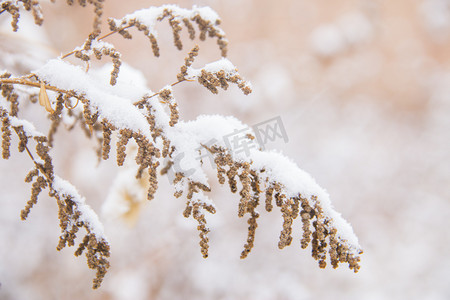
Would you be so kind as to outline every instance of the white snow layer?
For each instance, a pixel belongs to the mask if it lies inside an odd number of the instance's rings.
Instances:
[[[77,208],[81,213],[80,217],[80,221],[82,221],[86,224],[89,229],[97,238],[106,239],[103,226],[99,219],[97,215],[85,202],[85,198],[80,195],[77,190],[72,184],[65,180],[55,175],[53,183],[53,188],[58,194],[62,198],[69,196],[71,197],[71,200],[75,202],[77,206]]]
[[[155,29],[155,26],[159,19],[163,14],[164,10],[172,11],[172,13],[178,21],[180,21],[185,18],[190,19],[195,18],[193,17],[198,16],[205,20],[209,21],[213,25],[221,21],[217,13],[209,7],[199,7],[194,5],[191,9],[187,9],[181,8],[176,5],[164,5],[159,7],[152,7],[144,9],[138,10],[132,13],[127,15],[121,19],[114,19],[115,23],[118,28],[121,24],[126,24],[130,20],[135,20],[144,25],[148,27],[150,31],[153,35],[157,36],[157,33]]]
[[[339,213],[335,211],[331,203],[329,195],[324,189],[319,186],[316,182],[309,174],[302,170],[289,158],[278,152],[265,152],[255,149],[249,149],[250,155],[243,153],[231,152],[235,160],[251,162],[251,168],[256,171],[267,170],[259,175],[264,176],[271,181],[276,181],[282,184],[288,197],[294,197],[300,195],[308,199],[313,196],[317,196],[317,200],[323,208],[324,214],[332,219],[332,222],[338,231],[337,236],[343,240],[347,240],[352,251],[357,254],[360,248],[361,248],[351,226]],[[218,115],[204,115],[191,122],[177,124],[184,136],[189,136],[189,142],[197,145],[206,143],[219,137],[222,137],[247,127],[235,117],[226,117]],[[227,147],[220,139],[215,144],[222,147]]]
[[[58,59],[50,60],[44,67],[35,72],[38,76],[51,84],[63,89],[72,90],[85,95],[98,110],[101,118],[106,118],[118,128],[129,128],[146,136],[151,140],[151,135],[148,122],[140,110],[133,105],[133,101],[137,101],[147,90],[143,87],[130,88],[130,84],[124,84],[119,81],[117,85],[113,87],[80,68]],[[165,110],[165,106],[155,97],[152,106],[157,125],[163,130],[163,134],[171,141],[176,150],[172,156],[176,162],[178,158],[179,167],[184,171],[187,178],[193,181],[202,183],[208,186],[207,174],[203,171],[201,162],[198,158],[198,150],[202,148],[201,144],[209,144],[213,139],[216,146],[227,147],[220,138],[248,127],[235,118],[216,115],[200,116],[195,120],[190,122],[181,121],[171,128],[168,124],[169,117]],[[356,253],[360,248],[358,241],[350,225],[333,209],[328,193],[317,184],[311,176],[302,170],[293,162],[282,154],[275,152],[263,152],[252,148],[249,156],[242,153],[232,153],[235,160],[251,162],[254,170],[258,171],[262,169],[267,170],[260,176],[266,176],[271,181],[279,181],[284,187],[289,197],[300,195],[309,199],[315,194],[326,216],[332,219],[333,225],[338,229],[338,237],[348,241],[350,248]],[[227,72],[234,72],[235,68],[228,60],[223,59],[205,66],[209,71],[215,72],[223,69]],[[129,78],[133,77],[135,73],[129,72]],[[210,202],[206,197],[201,201]]]
[[[86,98],[90,100],[92,105],[98,109],[101,118],[106,118],[118,128],[128,128],[143,134],[148,131],[148,123],[146,119],[132,103],[131,99],[136,93],[135,88],[130,88],[127,92],[129,98],[122,97],[117,95],[119,87],[115,87],[101,81],[87,73],[80,67],[67,63],[60,59],[51,59],[46,65],[34,72],[42,79],[52,85],[57,86],[61,89],[72,90],[80,94],[84,94]]]

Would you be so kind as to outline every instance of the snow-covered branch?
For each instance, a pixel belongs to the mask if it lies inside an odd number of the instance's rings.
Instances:
[[[281,249],[291,244],[293,222],[300,216],[303,232],[302,249],[311,244],[312,256],[325,268],[327,255],[332,266],[337,267],[339,263],[348,263],[351,269],[358,272],[361,249],[351,227],[332,207],[328,193],[318,185],[313,178],[281,153],[264,151],[258,147],[251,147],[239,152],[219,138],[242,129],[245,125],[235,118],[216,115],[202,116],[191,122],[182,122],[172,86],[178,83],[196,81],[214,94],[234,84],[246,95],[252,91],[251,85],[239,74],[236,67],[225,57],[195,69],[193,63],[198,54],[199,47],[195,46],[187,55],[175,82],[156,92],[148,88],[140,73],[121,61],[121,54],[113,45],[102,40],[116,32],[131,39],[130,28],[135,27],[149,37],[155,56],[159,55],[155,23],[167,18],[172,29],[176,48],[182,49],[180,35],[181,23],[187,28],[191,39],[195,38],[194,23],[199,28],[201,41],[208,37],[216,38],[221,52],[225,56],[227,42],[217,14],[209,7],[196,7],[185,9],[172,5],[139,10],[120,19],[109,19],[111,33],[101,36],[99,24],[103,5],[100,1],[87,1],[95,7],[94,30],[84,44],[66,55],[48,61],[41,67],[22,77],[16,77],[5,71],[0,73],[0,115],[2,122],[2,154],[5,159],[10,157],[12,129],[19,139],[19,152],[26,151],[35,166],[26,177],[26,181],[32,183],[31,198],[22,212],[22,219],[26,219],[42,190],[46,189],[58,203],[61,234],[58,250],[66,246],[74,246],[78,229],[83,228],[87,231],[75,254],[79,255],[85,250],[89,267],[97,270],[93,288],[99,287],[108,267],[109,246],[99,219],[73,185],[54,174],[51,152],[55,132],[65,123],[69,130],[77,125],[99,143],[98,159],[109,160],[111,150],[116,149],[117,164],[123,168],[111,193],[103,208],[108,215],[127,215],[132,219],[136,217],[132,207],[144,198],[153,200],[160,176],[167,176],[175,189],[174,196],[178,198],[184,194],[187,202],[183,215],[197,220],[202,255],[207,258],[209,245],[206,213],[216,214],[215,202],[207,195],[211,190],[210,180],[198,155],[208,156],[215,166],[219,183],[228,183],[231,193],[239,192],[238,217],[248,216],[248,238],[240,257],[245,259],[253,247],[259,214],[257,210],[262,202],[266,211],[272,211],[275,204],[280,210],[284,221],[278,244]],[[42,107],[39,111],[48,115],[52,123],[47,135],[40,133],[28,120],[20,119],[21,103],[28,101],[35,103],[37,97]],[[64,60],[72,54],[88,63],[93,55],[99,60],[106,55],[113,59],[113,70],[110,77],[101,69],[83,67]],[[10,8],[19,1],[1,1],[2,8],[15,16],[16,9]],[[249,132],[239,142],[251,144],[255,139],[255,132]],[[27,86],[30,90],[39,88],[39,92],[17,93],[17,86]],[[28,1],[20,1],[28,11]],[[134,156],[134,161],[126,160],[127,156]],[[36,144],[33,153],[30,141]],[[125,185],[127,192],[119,195]],[[116,140],[116,147],[110,145]]]

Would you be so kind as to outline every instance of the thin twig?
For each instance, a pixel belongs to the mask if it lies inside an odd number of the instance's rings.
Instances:
[[[48,178],[48,176],[44,169],[43,169],[41,164],[38,163],[35,159],[33,155],[28,147],[28,145],[24,145],[26,151],[33,162],[35,164],[36,168],[38,168],[41,173],[46,177],[48,182],[51,183],[52,182],[50,178]],[[19,137],[19,135],[18,131],[14,126],[13,128],[14,130]],[[51,187],[49,183],[49,185],[50,189]]]
[[[40,88],[40,83],[18,78],[12,78],[14,79],[8,78],[3,78],[1,79],[0,80],[0,84],[6,83],[7,84],[16,84],[25,85],[29,86],[36,87]],[[47,85],[45,85],[45,87],[48,91],[49,90],[62,93],[68,93],[69,91],[61,89],[58,88],[53,86]]]
[[[107,37],[108,37],[122,30],[127,29],[135,25],[127,25],[127,26],[119,30],[112,31],[107,34],[106,34],[101,37],[97,38],[98,41],[100,41]],[[64,59],[74,54],[77,50],[74,50],[62,56],[61,55],[61,59]]]
[[[144,99],[134,103],[132,103],[136,106],[143,104],[149,99],[150,99],[160,94],[162,91],[155,93],[152,95]],[[181,79],[183,80],[178,80],[178,81],[171,84],[170,86],[172,87],[182,82],[187,81],[192,81],[194,80],[185,79]]]

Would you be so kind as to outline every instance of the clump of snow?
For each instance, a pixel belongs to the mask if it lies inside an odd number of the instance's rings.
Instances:
[[[24,131],[28,138],[29,137],[34,137],[45,136],[45,135],[38,131],[32,123],[26,120],[17,118],[18,117],[10,116],[9,115],[9,119],[12,127],[18,127],[22,126]],[[2,97],[0,97],[0,108],[4,110],[8,110],[7,108],[10,104]]]
[[[10,119],[11,125],[15,127],[19,127],[22,126],[25,133],[26,135],[27,133],[27,137],[41,137],[46,136],[40,132],[36,130],[35,126],[30,122],[26,120],[17,118],[18,117],[12,117],[11,115]]]
[[[301,169],[290,159],[279,152],[271,151],[264,152],[255,149],[251,149],[251,156],[246,159],[252,162],[251,168],[256,171],[265,170],[265,172],[260,174],[269,181],[277,181],[282,185],[288,197],[295,197],[299,195],[311,200],[314,195],[325,213],[324,214],[330,218],[332,223],[338,231],[337,236],[342,239],[348,241],[355,255],[361,248],[351,226],[339,213],[335,211],[331,203],[329,195],[325,190],[317,184],[313,177]]]
[[[236,130],[240,130],[247,127],[246,125],[236,118],[232,116],[210,115],[199,115],[195,120],[187,122],[180,122],[178,126],[182,131],[187,132],[192,135],[194,139],[197,144],[205,144],[209,141],[215,139],[220,138],[233,132]],[[218,140],[218,146],[226,147],[222,140]]]
[[[116,87],[100,81],[95,77],[84,71],[81,67],[72,65],[60,59],[54,59],[47,62],[47,64],[33,72],[50,84],[66,90],[73,90],[80,94],[84,94],[86,98],[90,100],[92,105],[98,109],[100,118],[108,119],[112,124],[118,128],[128,128],[145,135],[149,136],[148,123],[146,119],[132,103],[140,98],[132,99],[119,96],[115,93],[124,87],[120,85]],[[136,90],[128,87],[128,95],[135,96]]]
[[[58,194],[62,199],[69,197],[76,205],[81,214],[80,217],[80,221],[84,222],[92,233],[98,238],[107,240],[105,235],[103,226],[99,219],[97,215],[85,202],[85,198],[80,195],[77,190],[72,184],[65,180],[55,175],[52,185],[53,188]]]
[[[187,71],[189,79],[193,79],[201,75],[201,71],[204,70],[211,73],[216,73],[223,70],[226,74],[227,75],[232,76],[236,74],[237,73],[237,69],[229,60],[225,58],[221,58],[220,60],[207,64],[203,67],[200,69],[196,69],[192,67],[189,67]]]
[[[144,25],[148,27],[151,33],[155,36],[157,36],[157,32],[155,29],[156,24],[163,15],[165,10],[171,11],[175,19],[182,22],[183,19],[193,19],[197,16],[204,20],[209,21],[213,25],[217,24],[221,21],[217,13],[209,7],[199,7],[195,5],[190,9],[181,8],[176,5],[162,5],[164,6],[145,8],[147,9],[141,9],[127,15],[121,19],[112,19],[117,28],[131,20],[135,20]]]
[[[349,243],[350,249],[354,254],[358,254],[358,252],[361,248],[350,224],[342,218],[340,214],[334,210],[330,200],[329,194],[317,184],[315,180],[307,173],[298,167],[292,160],[280,153],[273,151],[265,152],[255,149],[250,149],[250,156],[243,153],[237,153],[228,148],[236,161],[245,161],[251,163],[251,168],[257,172],[264,170],[266,171],[260,173],[263,183],[266,179],[270,182],[279,182],[283,187],[288,197],[295,197],[299,195],[311,200],[315,195],[323,210],[325,215],[331,219],[331,223],[338,231],[337,235],[340,239],[345,240]],[[199,156],[192,150],[198,149],[198,144],[206,144],[213,140],[215,145],[226,148],[227,146],[220,138],[218,141],[217,137],[222,137],[247,127],[234,117],[226,117],[218,115],[206,115],[200,116],[195,120],[188,122],[180,122],[177,126],[177,130],[180,134],[177,139],[178,150],[188,154],[183,158],[184,168],[190,167],[194,169],[199,163],[198,159],[194,159]],[[200,172],[194,172],[196,180],[203,180],[204,173]],[[185,142],[180,142],[182,138]]]

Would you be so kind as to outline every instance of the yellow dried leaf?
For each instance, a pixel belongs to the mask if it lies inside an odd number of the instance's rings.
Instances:
[[[46,111],[52,113],[54,113],[54,111],[52,107],[51,106],[49,99],[44,82],[41,81],[40,83],[39,102],[40,105],[45,107]]]
[[[46,96],[48,99],[48,96],[46,92],[45,84],[42,82],[40,82],[40,86],[39,99],[39,103],[41,106],[45,106],[45,100]]]

